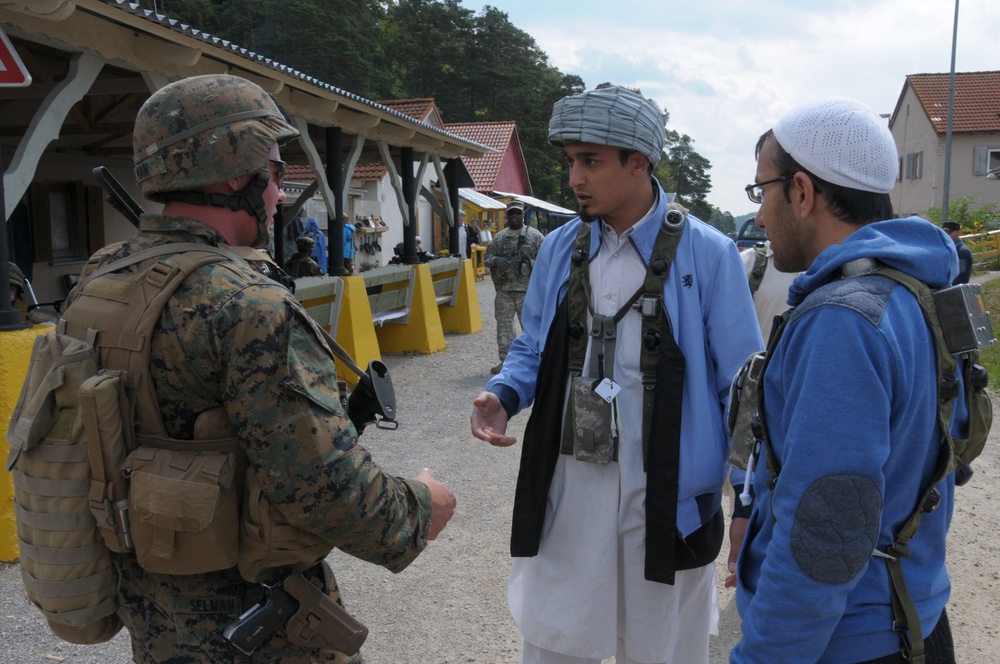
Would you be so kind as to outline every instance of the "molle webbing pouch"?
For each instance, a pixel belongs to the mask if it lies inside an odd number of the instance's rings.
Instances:
[[[735,466],[745,470],[750,456],[755,446],[756,437],[753,428],[753,422],[757,415],[757,390],[762,378],[762,370],[765,364],[766,354],[762,352],[756,352],[749,357],[735,377],[731,385],[728,422],[732,439],[729,461]]]
[[[564,428],[572,437],[572,450],[576,459],[592,463],[605,464],[617,459],[617,446],[618,438],[614,421],[615,411],[613,401],[601,397],[594,390],[595,379],[575,375],[571,380]]]
[[[141,567],[149,572],[165,574],[196,574],[226,569],[236,564],[239,532],[240,485],[237,481],[238,466],[235,452],[219,452],[167,449],[140,445],[125,461],[125,472],[130,481],[128,505],[136,557]]]

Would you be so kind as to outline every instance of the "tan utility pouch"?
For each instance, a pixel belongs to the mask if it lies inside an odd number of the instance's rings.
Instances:
[[[276,569],[291,567],[305,568],[321,561],[333,550],[333,544],[310,532],[289,524],[283,514],[265,497],[252,468],[247,469],[244,496],[243,517],[240,525],[238,565],[241,576],[248,581],[256,583],[269,580]]]
[[[131,411],[125,395],[121,371],[103,371],[82,383],[79,393],[79,411],[86,435],[87,445],[92,474],[89,495],[90,508],[106,544],[111,551],[126,552],[132,548],[127,507],[128,482],[122,472],[130,441],[126,443],[126,432],[131,432],[131,420],[124,419]]]
[[[221,452],[183,451],[141,446],[126,458],[125,471],[131,482],[128,502],[135,553],[141,567],[149,572],[181,575],[205,573],[229,568],[237,563],[239,524],[239,493],[236,478],[236,454]]]
[[[755,443],[755,438],[752,428],[753,421],[758,414],[757,390],[761,380],[761,373],[765,364],[766,354],[762,352],[756,352],[750,356],[738,372],[731,385],[728,421],[732,440],[730,455],[730,461],[734,466],[745,470]]]
[[[573,449],[575,458],[581,461],[600,464],[606,464],[615,459],[617,437],[614,420],[614,407],[612,403],[598,395],[594,390],[595,379],[591,377],[575,376],[571,381],[568,407],[564,426],[572,433]]]

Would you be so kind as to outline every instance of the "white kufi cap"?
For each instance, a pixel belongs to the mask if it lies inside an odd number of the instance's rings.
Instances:
[[[860,102],[845,98],[831,98],[813,102],[800,107],[783,116],[773,128],[774,135],[780,146],[806,170],[825,181],[848,188],[877,193],[889,193],[896,182],[899,165],[895,142],[886,121]]]

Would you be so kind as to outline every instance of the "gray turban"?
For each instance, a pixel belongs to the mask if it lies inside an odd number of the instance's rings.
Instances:
[[[662,156],[664,141],[666,118],[655,102],[624,88],[615,86],[600,88],[564,98],[555,103],[549,125],[549,142],[560,147],[573,142],[585,142],[637,151],[647,156],[655,168]]]

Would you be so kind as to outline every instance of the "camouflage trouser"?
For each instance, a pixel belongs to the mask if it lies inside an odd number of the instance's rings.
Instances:
[[[130,556],[120,556],[116,565],[121,575],[117,612],[131,636],[133,660],[141,664],[212,664],[249,662],[253,664],[280,662],[284,664],[363,664],[361,652],[351,658],[335,651],[306,648],[289,643],[280,628],[247,658],[241,660],[241,654],[222,637],[226,627],[246,610],[262,599],[260,588],[244,581],[235,570],[200,575],[172,576],[146,573]]]
[[[497,331],[497,341],[499,356],[501,363],[508,354],[511,344],[517,335],[514,324],[515,315],[521,325],[521,315],[525,297],[525,291],[497,291],[495,298],[495,315]]]

